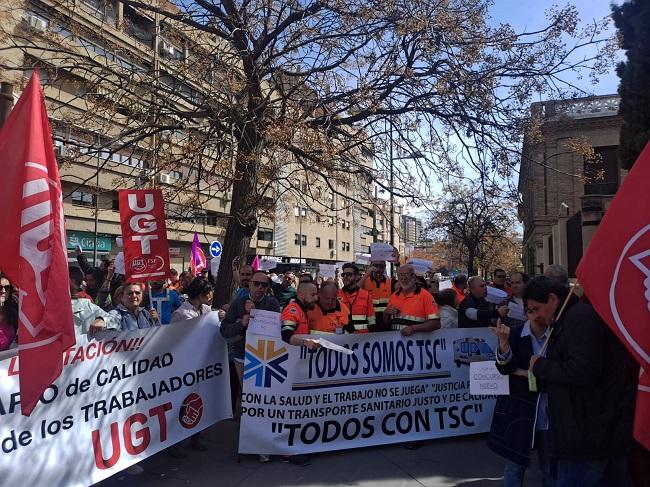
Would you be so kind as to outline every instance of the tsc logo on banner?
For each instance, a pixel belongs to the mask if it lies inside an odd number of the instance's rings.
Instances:
[[[167,241],[163,196],[161,190],[119,190],[120,215],[124,248],[126,280],[130,281],[137,280],[142,281],[163,279],[169,276],[169,251]]]
[[[284,346],[276,348],[276,341],[260,339],[255,342],[246,344],[244,376],[244,380],[253,377],[255,378],[255,387],[261,387],[270,388],[275,378],[281,385],[286,379],[287,375],[287,371],[282,364],[289,359],[288,352]]]

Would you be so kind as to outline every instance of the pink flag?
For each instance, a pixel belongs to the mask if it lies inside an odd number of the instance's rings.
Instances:
[[[0,267],[18,289],[19,321],[20,401],[22,414],[29,415],[44,391],[61,374],[63,351],[76,344],[68,280],[68,268],[61,186],[46,109],[38,75],[36,70],[0,133],[0,169],[3,175],[0,179],[0,189],[5,209],[0,214]]]
[[[255,272],[256,271],[259,270],[260,264],[260,262],[259,255],[256,255],[251,265],[251,266]]]
[[[195,232],[192,245],[191,268],[192,272],[194,276],[198,276],[201,272],[206,266],[206,258],[204,253],[200,245],[198,233]]]

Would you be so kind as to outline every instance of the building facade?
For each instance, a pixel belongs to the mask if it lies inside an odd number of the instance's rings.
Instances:
[[[88,257],[114,256],[120,251],[115,239],[121,234],[117,187],[153,186],[163,190],[167,208],[167,222],[171,264],[179,270],[189,267],[192,237],[197,231],[206,251],[211,240],[223,240],[230,210],[231,195],[228,189],[217,195],[199,190],[199,200],[188,203],[179,189],[180,184],[203,188],[214,182],[181,163],[153,172],[156,162],[152,147],[161,140],[153,137],[130,145],[111,140],[116,126],[125,126],[138,110],[145,111],[143,104],[131,99],[110,120],[96,110],[104,101],[115,104],[118,91],[96,85],[89,90],[83,78],[69,71],[70,61],[55,52],[35,49],[15,49],[7,51],[14,70],[0,71],[2,86],[2,113],[16,100],[35,66],[39,66],[49,112],[63,189],[69,259],[75,261],[75,248],[79,245]],[[54,40],[88,58],[116,69],[123,65],[133,72],[159,73],[158,81],[181,95],[173,100],[191,109],[191,98],[199,95],[201,84],[188,75],[191,43],[173,32],[174,27],[116,0],[29,0],[21,12],[13,12],[15,34],[45,44]],[[249,255],[273,256],[282,268],[315,270],[318,263],[354,261],[356,253],[368,253],[371,241],[390,241],[391,219],[386,216],[387,202],[373,197],[369,186],[355,183],[313,195],[305,190],[299,194],[283,193],[265,199],[257,233],[250,242]],[[401,209],[396,207],[394,240],[399,245]],[[172,153],[175,134],[163,134]],[[372,153],[358,154],[371,168]]]
[[[594,232],[626,173],[619,167],[617,156],[619,133],[622,121],[618,114],[619,99],[615,94],[564,101],[552,101],[536,103],[531,106],[533,125],[539,128],[536,133],[527,137],[523,147],[518,187],[521,198],[519,216],[524,225],[523,256],[525,271],[531,275],[541,274],[547,265],[559,264],[567,268],[571,277],[575,277],[575,270]]]

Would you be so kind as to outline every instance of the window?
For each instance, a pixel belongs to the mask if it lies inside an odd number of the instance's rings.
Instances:
[[[344,229],[346,228],[346,224],[345,220],[341,220],[341,225],[343,230]]]
[[[329,249],[332,250],[335,248],[335,244],[334,240],[330,239],[329,240]]]
[[[86,6],[93,16],[102,20],[107,20],[114,24],[116,20],[116,14],[115,7],[112,1],[108,0],[82,0],[83,5]]]
[[[322,247],[321,246],[321,239],[320,237],[316,237],[316,245],[314,245],[318,248]]]
[[[302,235],[302,244],[300,245],[305,246],[307,245],[307,237],[306,235]]]
[[[272,229],[264,228],[258,228],[258,237],[257,237],[259,241],[273,241],[273,231]]]
[[[307,213],[307,209],[305,208],[298,207],[294,207],[294,216],[298,217],[300,216],[305,217]]]
[[[595,147],[596,156],[595,160],[585,160],[584,165],[584,175],[587,179],[584,188],[584,194],[594,194],[611,195],[616,193],[618,186],[618,171],[617,146],[605,146],[601,147]]]
[[[205,214],[205,221],[206,225],[213,226],[217,226],[218,214],[215,212],[210,211],[206,211]]]
[[[88,192],[78,191],[74,191],[71,196],[71,198],[73,205],[92,207],[94,206],[94,200],[95,202],[94,194]]]
[[[350,249],[350,243],[348,242],[342,242],[342,246],[341,250],[344,251],[349,251]]]
[[[120,212],[119,211],[119,199],[113,199],[112,202],[112,211]]]
[[[174,178],[172,179],[180,180],[183,178],[183,174],[182,171],[177,170],[173,170],[169,172],[170,177]]]
[[[185,59],[185,54],[183,46],[177,43],[173,43],[170,39],[161,36],[159,44],[159,50],[162,56],[170,60],[177,61],[181,61]]]

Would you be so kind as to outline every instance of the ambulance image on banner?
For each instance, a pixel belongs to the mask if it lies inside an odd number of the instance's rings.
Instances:
[[[486,343],[484,339],[472,338],[463,338],[461,339],[454,340],[454,360],[457,367],[460,367],[462,363],[469,365],[470,362],[488,361],[495,360],[495,354],[491,347]]]

